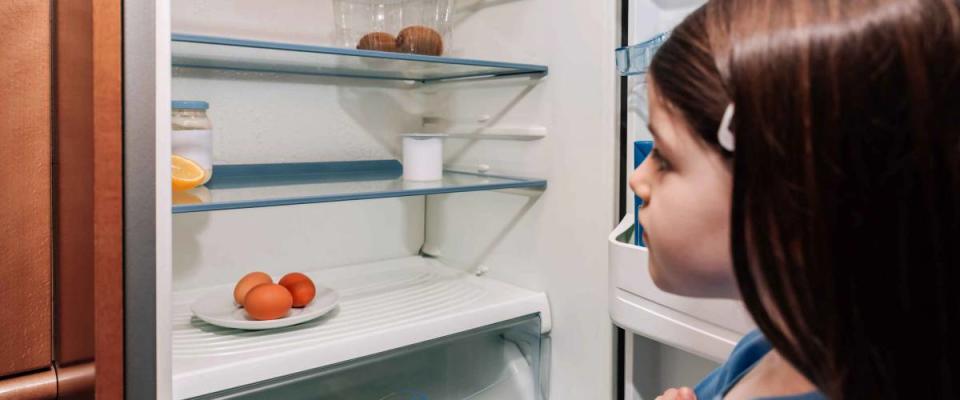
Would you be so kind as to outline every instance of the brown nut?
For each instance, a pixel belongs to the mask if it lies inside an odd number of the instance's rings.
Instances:
[[[373,32],[368,34],[367,34],[361,38],[357,45],[357,49],[366,50],[371,50],[392,52],[396,52],[397,50],[396,40],[393,35],[385,32]]]
[[[423,26],[410,26],[400,31],[396,41],[397,47],[400,52],[438,56],[443,53],[443,43],[442,36],[436,30]]]

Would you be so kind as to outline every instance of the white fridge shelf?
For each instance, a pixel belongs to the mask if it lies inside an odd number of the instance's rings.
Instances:
[[[173,296],[172,365],[174,398],[182,399],[343,362],[474,329],[525,315],[540,314],[543,334],[550,330],[550,313],[546,295],[473,275],[445,266],[437,260],[415,256],[366,264],[342,267],[307,273],[316,283],[339,290],[341,297],[340,307],[324,317],[301,325],[265,331],[245,331],[212,326],[192,317],[189,305],[211,288],[176,292]]]

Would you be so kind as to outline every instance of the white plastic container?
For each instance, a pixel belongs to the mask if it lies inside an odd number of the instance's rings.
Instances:
[[[443,167],[443,139],[448,135],[442,134],[418,134],[402,134],[403,160],[403,179],[410,181],[437,181],[442,179]]]

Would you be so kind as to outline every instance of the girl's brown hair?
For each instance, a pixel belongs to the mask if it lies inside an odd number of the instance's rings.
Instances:
[[[681,23],[656,55],[650,69],[655,88],[671,110],[704,140],[732,159],[734,182],[731,229],[733,258],[741,295],[760,329],[787,359],[833,399],[899,399],[960,398],[960,99],[960,5],[954,0],[712,0]],[[716,132],[726,106],[736,105],[732,127],[737,150],[728,153],[717,144]]]

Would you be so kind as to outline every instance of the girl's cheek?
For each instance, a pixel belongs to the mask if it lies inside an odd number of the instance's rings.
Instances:
[[[691,276],[687,274],[680,268],[675,263],[677,257],[676,250],[670,237],[655,236],[650,238],[649,246],[649,257],[648,262],[649,274],[653,282],[659,289],[669,293],[680,294],[685,294],[690,292],[690,280]]]

